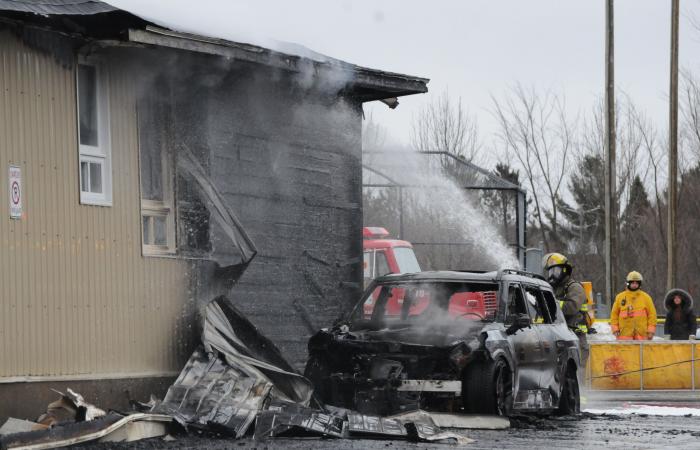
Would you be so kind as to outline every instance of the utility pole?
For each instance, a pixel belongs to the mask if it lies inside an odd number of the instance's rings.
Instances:
[[[616,221],[617,215],[616,200],[616,147],[615,110],[614,83],[614,0],[606,0],[606,45],[605,58],[606,74],[605,78],[606,88],[605,92],[606,112],[605,161],[605,274],[605,291],[608,301],[612,301],[616,287],[617,253],[617,232]]]
[[[667,261],[667,286],[669,290],[676,287],[677,247],[677,223],[678,165],[678,67],[679,41],[679,0],[672,0],[671,23],[671,46],[670,69],[669,152],[668,150],[669,160],[668,210],[667,241],[668,256]]]

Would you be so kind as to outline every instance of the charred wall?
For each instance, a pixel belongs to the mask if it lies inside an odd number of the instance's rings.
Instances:
[[[198,157],[230,209],[235,212],[258,249],[258,253],[230,294],[237,307],[278,346],[293,364],[302,367],[306,357],[306,343],[311,333],[333,321],[344,307],[356,299],[359,292],[362,218],[361,199],[361,105],[339,97],[326,82],[320,88],[311,75],[274,71],[260,66],[222,62],[212,58],[194,58],[201,69],[183,73],[173,79],[175,146],[183,146]],[[235,261],[235,255],[229,255],[230,245],[203,215],[198,223],[211,226],[209,243],[202,239],[203,251],[216,261]],[[185,179],[178,177],[178,198],[181,204],[196,204]],[[198,283],[201,295],[214,280],[210,270]],[[180,230],[189,218],[180,215]],[[201,230],[193,236],[205,234]]]

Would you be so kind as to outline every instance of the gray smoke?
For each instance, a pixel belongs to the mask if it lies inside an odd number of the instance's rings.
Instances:
[[[426,269],[441,270],[492,270],[504,268],[520,268],[513,251],[498,231],[499,227],[484,212],[476,197],[470,194],[458,184],[454,177],[448,176],[436,159],[406,148],[395,148],[390,151],[365,156],[364,167],[381,168],[382,173],[394,181],[412,187],[404,189],[403,199],[392,199],[389,203],[402,202],[404,214],[403,226],[405,231],[402,238],[417,242],[437,242],[445,245],[433,246],[416,246],[416,253],[422,264],[428,261]],[[374,184],[386,183],[388,179],[366,169],[364,184]],[[380,194],[379,189],[365,189],[366,207],[372,208]],[[380,226],[385,224],[366,222],[366,225]],[[421,251],[430,251],[431,256],[421,255]],[[395,233],[399,230],[389,230]],[[460,180],[465,183],[469,180]]]

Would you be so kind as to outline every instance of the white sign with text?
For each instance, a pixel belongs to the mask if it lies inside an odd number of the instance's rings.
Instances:
[[[21,219],[22,215],[22,195],[21,170],[19,166],[9,165],[9,188],[10,210],[10,217],[13,219]]]

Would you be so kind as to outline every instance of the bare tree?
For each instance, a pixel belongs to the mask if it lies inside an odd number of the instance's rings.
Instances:
[[[680,105],[681,119],[680,134],[682,145],[681,155],[684,160],[679,166],[681,172],[691,165],[691,161],[696,161],[700,160],[700,80],[689,71],[685,70],[682,73],[682,88]]]
[[[387,132],[384,126],[375,121],[372,113],[369,113],[362,125],[362,147],[363,151],[375,151],[383,149],[385,147],[387,139]]]
[[[422,109],[413,119],[411,134],[411,145],[418,151],[443,151],[476,164],[481,148],[477,122],[464,108],[460,97],[455,99],[450,96],[448,90],[445,90]],[[453,161],[447,157],[442,159],[443,166],[449,165]]]
[[[500,101],[492,96],[494,107],[493,112],[499,124],[497,137],[502,144],[506,153],[505,158],[509,160],[512,154],[520,165],[535,206],[535,215],[545,248],[549,249],[559,245],[559,200],[567,176],[568,160],[573,151],[575,143],[574,137],[576,120],[572,122],[567,118],[563,100],[549,90],[541,94],[532,89],[526,89],[517,84],[505,98]]]

